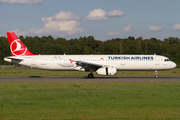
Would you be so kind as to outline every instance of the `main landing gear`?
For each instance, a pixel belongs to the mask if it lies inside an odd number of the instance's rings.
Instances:
[[[160,77],[158,76],[158,72],[159,71],[155,70],[155,78],[156,78]]]
[[[88,76],[88,78],[93,78],[93,74],[91,73],[89,73]]]

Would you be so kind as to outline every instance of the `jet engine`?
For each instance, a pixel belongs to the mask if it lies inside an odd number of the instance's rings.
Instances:
[[[101,67],[103,68],[99,68],[96,72],[96,74],[101,75],[115,75],[117,72],[117,68],[115,67]]]

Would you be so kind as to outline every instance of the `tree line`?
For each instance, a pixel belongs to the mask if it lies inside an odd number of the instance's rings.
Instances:
[[[28,48],[31,52],[38,55],[39,54],[43,55],[58,54],[60,55],[65,53],[66,54],[70,55],[75,54],[154,54],[166,56],[176,63],[180,63],[180,40],[176,37],[170,37],[163,40],[159,40],[155,38],[145,39],[141,37],[135,38],[131,36],[127,38],[122,38],[124,39],[118,38],[110,39],[105,41],[97,40],[92,36],[75,38],[75,39],[66,40],[65,38],[61,38],[59,37],[55,39],[51,36],[46,36],[40,37],[36,36],[32,37],[31,36],[27,36],[25,37],[21,36],[19,37],[22,41]],[[11,64],[10,63],[3,61],[4,57],[9,56],[11,56],[9,45],[8,41],[6,37],[0,37],[0,64],[3,65]]]

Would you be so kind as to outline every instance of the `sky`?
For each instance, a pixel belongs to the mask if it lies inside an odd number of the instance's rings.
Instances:
[[[169,37],[176,37],[180,38],[180,0],[0,0],[0,36],[6,36],[6,32],[14,32],[18,35],[29,36],[46,36],[50,35],[55,38],[60,37],[68,39],[66,40],[87,36],[85,37],[92,36],[97,40],[101,40],[104,41],[109,39],[118,38],[127,38],[130,36],[136,37],[134,38],[142,37],[145,39],[156,38],[162,40]]]

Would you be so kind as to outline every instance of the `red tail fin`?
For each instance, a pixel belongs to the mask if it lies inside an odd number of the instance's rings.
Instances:
[[[12,56],[25,56],[34,55],[34,54],[30,52],[27,48],[22,42],[15,34],[14,32],[7,32],[7,35],[8,39],[11,52]]]

